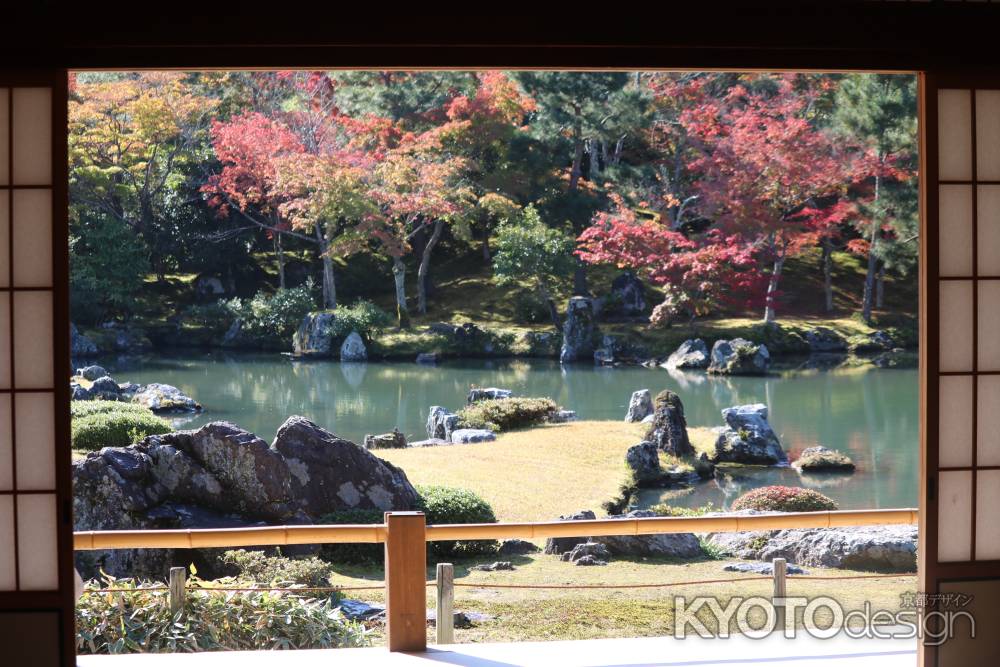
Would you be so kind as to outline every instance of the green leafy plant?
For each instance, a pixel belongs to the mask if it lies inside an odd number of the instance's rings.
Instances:
[[[513,398],[485,400],[466,407],[458,412],[460,428],[476,428],[487,429],[497,432],[513,429],[530,427],[546,422],[558,408],[557,404],[549,398]]]
[[[370,301],[361,299],[348,306],[340,306],[334,312],[335,316],[328,331],[336,345],[340,343],[353,331],[357,331],[363,339],[367,343],[384,331],[393,321],[392,316]]]
[[[761,511],[798,512],[825,511],[838,509],[837,503],[828,497],[814,490],[799,487],[777,486],[768,486],[752,490],[741,496],[733,503],[732,508],[735,511],[750,509]]]
[[[419,508],[425,513],[427,524],[495,523],[497,521],[494,511],[487,501],[471,491],[461,488],[438,486],[419,486],[420,502]],[[494,553],[498,547],[496,540],[477,540],[471,541],[431,542],[432,555],[440,557],[462,557]]]
[[[241,320],[243,325],[241,332],[243,338],[252,343],[274,346],[288,346],[295,331],[309,312],[315,309],[312,280],[307,280],[306,284],[295,288],[280,289],[272,295],[260,291],[251,299],[234,298],[224,303],[233,317]]]
[[[71,440],[73,449],[90,450],[96,451],[104,447],[114,447],[125,446],[137,442],[146,436],[167,433],[173,430],[169,422],[157,416],[141,405],[112,401],[73,401],[71,405]]]
[[[311,597],[290,591],[260,591],[234,592],[212,591],[209,584],[194,577],[189,579],[184,609],[176,615],[170,614],[167,590],[153,589],[162,583],[105,577],[102,581],[91,581],[76,607],[76,649],[79,654],[103,654],[185,652],[228,650],[312,649],[365,646],[369,643],[365,630],[359,623],[348,621],[337,607],[338,596]],[[124,588],[121,592],[95,593],[96,588]]]
[[[329,586],[330,566],[318,558],[313,557],[301,558],[293,558],[282,556],[272,556],[260,551],[249,551],[240,549],[224,551],[220,559],[223,564],[234,567],[238,572],[237,577],[242,580],[274,585],[286,585],[295,584],[312,587]]]
[[[703,506],[694,508],[688,508],[672,506],[666,503],[660,503],[650,507],[650,510],[660,516],[669,517],[697,517],[705,515],[718,510],[710,502]]]

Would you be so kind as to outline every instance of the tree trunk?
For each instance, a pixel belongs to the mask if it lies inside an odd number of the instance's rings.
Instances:
[[[316,226],[316,236],[320,251],[323,271],[322,278],[322,295],[324,308],[331,309],[335,309],[337,305],[336,287],[333,263],[329,250],[329,245],[318,224]]]
[[[883,262],[880,262],[876,281],[876,295],[875,299],[877,308],[882,309],[884,306],[884,295],[885,273],[885,266]]]
[[[444,220],[437,220],[434,224],[433,230],[423,249],[420,263],[418,269],[418,310],[421,315],[427,314],[427,298],[428,276],[429,267],[433,250],[439,240],[443,230],[444,224]]]
[[[490,232],[489,226],[488,225],[484,227],[484,234],[482,242],[482,251],[483,259],[487,264],[491,263]]]
[[[405,273],[406,269],[401,257],[394,257],[392,271],[394,279],[397,305],[397,315],[398,327],[401,329],[407,329],[411,326],[406,302],[405,285]]]
[[[576,267],[574,271],[574,285],[573,292],[575,296],[589,296],[588,283],[585,266],[582,261],[578,258]]]
[[[779,284],[784,261],[784,254],[782,253],[776,257],[768,284],[765,303],[765,308],[764,323],[771,323],[776,320],[775,301]]]
[[[282,244],[281,236],[280,232],[275,232],[274,239],[274,249],[277,261],[279,280],[279,289],[286,289],[285,261]]]
[[[875,180],[874,198],[876,209],[876,218],[872,223],[872,227],[870,235],[866,276],[864,286],[862,309],[862,319],[867,324],[871,325],[871,316],[874,298],[875,284],[875,275],[878,262],[876,252],[878,238],[880,214],[878,210],[878,205],[880,193],[880,178],[876,175]]]
[[[822,246],[822,265],[824,278],[825,312],[829,313],[833,311],[834,307],[832,284],[832,249],[828,239],[824,239]]]
[[[582,174],[582,162],[584,150],[584,143],[582,139],[577,138],[575,144],[573,161],[570,174],[569,185],[569,192],[575,191]]]
[[[562,333],[562,322],[560,318],[558,310],[553,297],[545,285],[540,282],[539,285],[539,292],[549,311],[550,318],[557,332]]]

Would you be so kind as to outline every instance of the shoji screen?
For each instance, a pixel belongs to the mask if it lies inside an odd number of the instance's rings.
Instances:
[[[979,611],[985,624],[989,610],[1000,606],[1000,440],[1000,80],[992,83],[927,75],[923,92],[925,217],[924,256],[923,371],[926,458],[924,462],[926,490],[920,549],[923,593],[966,593],[975,599],[965,610]],[[951,665],[987,664],[1000,656],[1000,634],[980,625],[975,641],[968,641],[967,628],[938,649],[924,648],[924,665]]]
[[[0,71],[0,646],[4,646],[0,663],[15,665],[73,665],[71,513],[69,480],[68,395],[64,387],[69,366],[66,247],[66,78],[64,73],[8,74]]]

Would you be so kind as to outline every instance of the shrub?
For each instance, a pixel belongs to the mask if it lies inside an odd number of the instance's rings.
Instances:
[[[321,550],[322,559],[342,563],[381,563],[384,557],[384,547],[379,544],[324,544]],[[317,524],[381,524],[384,519],[384,512],[380,510],[354,509],[348,509],[326,514],[318,519]]]
[[[86,585],[89,592],[101,587],[124,588],[125,592],[85,594],[76,604],[76,647],[79,654],[102,654],[180,652],[223,650],[314,649],[363,646],[368,644],[365,631],[359,623],[346,620],[336,605],[339,599],[336,595],[318,599],[287,592],[256,591],[250,592],[212,592],[208,587],[187,591],[184,614],[170,615],[167,591],[148,589],[161,584],[109,577]],[[189,582],[196,587],[203,582],[193,577]]]
[[[369,300],[359,300],[349,306],[340,306],[334,311],[336,316],[330,326],[329,332],[336,344],[340,343],[355,329],[367,344],[392,323],[392,317]]]
[[[777,486],[768,486],[752,490],[741,496],[731,505],[734,511],[749,509],[763,511],[802,512],[835,510],[839,507],[836,502],[824,495],[814,490],[797,487]]]
[[[312,294],[313,282],[307,281],[305,285],[287,289],[280,289],[272,295],[260,291],[250,300],[235,298],[223,303],[233,316],[242,320],[243,325],[241,333],[248,342],[266,345],[283,346],[289,345],[293,334],[307,314],[315,309],[315,300]]]
[[[421,498],[419,507],[425,514],[427,524],[495,523],[497,519],[492,508],[487,501],[471,491],[460,488],[437,486],[419,486],[418,491]],[[496,540],[474,540],[476,541],[431,542],[432,554],[441,557],[461,557],[494,553],[498,547]]]
[[[330,566],[316,557],[296,558],[268,555],[262,551],[250,551],[239,549],[225,551],[221,557],[221,563],[234,567],[238,572],[237,576],[240,580],[279,586],[298,585],[313,587],[329,586]]]
[[[512,429],[529,427],[545,422],[558,408],[557,404],[549,398],[511,398],[481,401],[466,407],[458,412],[460,428],[481,428],[499,432]]]
[[[169,422],[157,416],[141,405],[110,401],[73,401],[71,409],[71,440],[73,449],[90,450],[95,451],[105,447],[121,447],[137,442],[148,435],[163,434],[173,430]]]
[[[673,506],[666,503],[659,503],[648,508],[659,516],[670,517],[694,517],[703,516],[709,513],[717,511],[711,502],[703,506],[695,508],[686,508]]]
[[[185,322],[205,329],[215,334],[225,333],[234,320],[233,313],[227,306],[225,300],[214,303],[204,304],[191,304],[183,310],[182,317]]]

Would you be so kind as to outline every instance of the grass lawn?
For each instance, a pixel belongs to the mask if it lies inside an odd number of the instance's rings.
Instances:
[[[617,496],[626,477],[625,454],[628,448],[640,441],[647,425],[605,421],[581,421],[501,434],[495,442],[423,448],[378,450],[377,455],[401,467],[412,483],[464,487],[477,493],[490,503],[500,521],[534,521],[549,520],[584,509],[600,510],[603,503]]]
[[[457,643],[491,642],[673,635],[673,596],[717,595],[724,607],[730,596],[770,596],[772,586],[771,580],[737,581],[749,575],[722,571],[725,561],[709,560],[679,563],[655,559],[613,560],[605,567],[580,567],[561,562],[557,556],[538,554],[510,558],[517,569],[504,572],[470,571],[468,566],[491,559],[455,563],[455,583],[540,584],[613,584],[662,583],[731,578],[732,583],[715,583],[664,588],[559,590],[551,589],[479,589],[456,586],[455,610],[485,613],[495,618],[466,629],[456,629]],[[864,601],[871,601],[873,609],[899,609],[901,593],[917,590],[916,576],[902,576],[890,578],[810,582],[804,579],[789,578],[788,595],[812,597],[828,595],[839,601],[846,611],[863,608]],[[381,565],[365,569],[334,566],[339,571],[330,577],[334,585],[369,585],[382,579]],[[345,596],[373,602],[384,602],[383,591],[346,591]],[[805,568],[812,575],[842,576],[860,573],[852,571]],[[374,627],[374,643],[384,643],[384,626]],[[428,587],[428,609],[434,606],[434,587]],[[428,638],[433,641],[434,628],[428,627]],[[428,568],[428,581],[434,578],[433,568]]]

